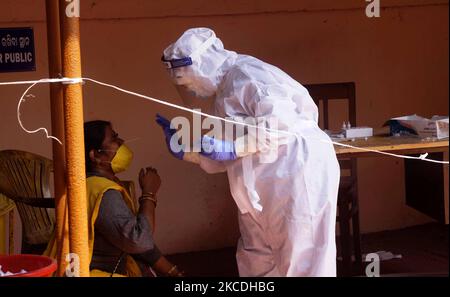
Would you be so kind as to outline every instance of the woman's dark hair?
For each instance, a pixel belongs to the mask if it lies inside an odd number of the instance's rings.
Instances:
[[[84,132],[85,154],[85,161],[86,171],[91,171],[91,161],[89,156],[89,152],[93,149],[98,150],[102,148],[102,144],[105,136],[106,127],[111,125],[111,123],[107,121],[98,120],[94,121],[91,121],[84,123]]]

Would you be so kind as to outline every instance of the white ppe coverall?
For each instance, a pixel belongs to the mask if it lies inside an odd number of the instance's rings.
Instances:
[[[269,150],[246,153],[241,140],[234,139],[238,156],[237,160],[220,162],[201,156],[200,165],[207,173],[227,172],[232,195],[239,209],[239,223],[241,235],[236,255],[240,276],[336,276],[336,256],[335,233],[336,209],[340,170],[334,149],[330,139],[318,126],[318,108],[304,87],[280,69],[248,55],[242,55],[224,49],[223,44],[209,28],[194,28],[187,31],[164,51],[163,60],[177,60],[190,57],[192,64],[168,70],[176,85],[183,85],[201,97],[215,95],[214,115],[227,118],[250,117],[276,120],[277,125],[269,128],[290,132],[292,134],[280,136],[276,148],[272,146]]]

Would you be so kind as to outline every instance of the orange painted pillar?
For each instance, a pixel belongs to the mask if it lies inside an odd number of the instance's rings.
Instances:
[[[65,175],[65,147],[53,140],[52,150],[53,148],[53,164],[54,176],[55,198],[55,208],[56,220],[55,233],[57,244],[57,261],[58,265],[57,276],[63,276],[65,271],[66,264],[65,257],[69,252],[69,234],[65,234],[67,219],[66,186]],[[61,42],[59,12],[59,4],[58,0],[46,0],[47,30],[48,51],[49,77],[54,78],[59,77],[62,73]],[[64,131],[64,120],[63,89],[61,84],[50,84],[51,120],[52,118],[52,134],[63,142],[65,142]]]
[[[70,246],[70,252],[77,254],[79,261],[79,276],[89,276],[88,222],[87,217],[87,210],[85,164],[83,118],[83,110],[82,87],[81,83],[64,85],[64,113],[66,164],[66,174],[68,203]],[[60,19],[62,22],[62,46],[63,76],[69,78],[78,78],[82,76],[81,67],[79,16],[68,15],[65,8],[68,6],[73,6],[75,1],[60,0]]]

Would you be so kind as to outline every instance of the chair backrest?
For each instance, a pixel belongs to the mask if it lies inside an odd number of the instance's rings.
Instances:
[[[320,115],[323,121],[323,125],[322,129],[329,129],[330,118],[330,114],[329,109],[331,100],[340,100],[344,99],[347,100],[348,114],[348,120],[353,127],[356,126],[356,99],[355,82],[346,82],[344,83],[333,83],[315,84],[303,85],[308,89],[309,93],[317,105],[322,107],[322,111]]]
[[[13,200],[16,198],[46,198],[51,196],[50,187],[50,174],[52,170],[52,161],[44,157],[32,153],[14,150],[8,150],[4,151],[0,151],[0,191]],[[23,242],[31,245],[46,244],[49,240],[53,231],[55,223],[54,212],[45,208],[33,207],[17,201],[15,201],[22,222],[23,238]]]
[[[356,125],[356,101],[355,82],[345,82],[343,83],[334,83],[314,84],[304,85],[320,110],[319,114],[320,122],[322,122],[321,128],[325,130],[330,129],[330,100],[345,100],[347,103],[347,114],[348,120],[354,128]],[[353,182],[356,178],[356,159],[341,159],[339,161],[342,175],[341,179],[344,178],[344,182],[346,177],[350,177]]]

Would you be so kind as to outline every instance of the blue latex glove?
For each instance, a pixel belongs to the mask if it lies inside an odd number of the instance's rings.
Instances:
[[[235,150],[234,143],[228,141],[216,139],[205,135],[202,138],[202,146],[200,154],[209,158],[213,160],[219,161],[223,161],[236,160],[237,156]]]
[[[174,133],[175,135],[177,130],[170,128],[170,121],[164,117],[158,114],[156,114],[156,123],[162,127],[165,136],[166,144],[170,153],[175,157],[178,159],[183,160],[184,154],[184,150],[183,148],[178,152],[173,149],[175,149],[180,146],[179,145],[177,136],[173,137]],[[171,140],[173,144],[172,146],[171,144]]]

